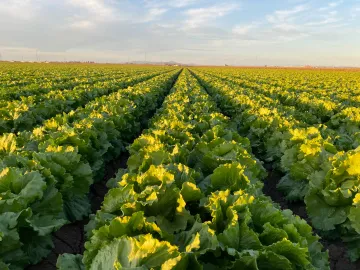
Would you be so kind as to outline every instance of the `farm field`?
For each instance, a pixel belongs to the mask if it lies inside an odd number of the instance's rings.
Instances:
[[[0,63],[0,269],[268,269],[360,269],[360,72],[355,70],[317,70],[211,67],[177,67],[122,65]]]

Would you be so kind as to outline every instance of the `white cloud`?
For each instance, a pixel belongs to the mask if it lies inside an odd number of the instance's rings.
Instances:
[[[342,5],[344,1],[342,0],[341,1],[331,2],[326,6],[324,7],[319,8],[320,11],[324,11],[333,9],[341,5],[341,3]]]
[[[265,29],[259,29],[256,37],[259,40],[285,42],[309,38],[315,39],[318,41],[328,40],[332,36],[345,34],[338,30],[345,28],[346,20],[341,16],[340,11],[333,9],[338,6],[341,5],[342,1],[330,3],[326,6],[331,8],[321,10],[312,8],[309,4],[298,5],[290,9],[282,10],[278,10],[266,17],[266,19],[269,24]]]
[[[320,26],[336,23],[341,21],[341,19],[330,17],[325,19],[324,20],[311,22],[306,23],[305,26]]]
[[[200,2],[197,0],[180,0],[182,1],[176,0],[172,0],[174,1],[168,1],[169,5],[177,8],[181,8],[197,3],[195,2]]]
[[[153,15],[154,16],[158,16],[164,14],[167,10],[168,9],[160,8],[152,8],[154,9],[150,9],[149,14]]]
[[[309,36],[309,34],[305,33],[298,33],[300,34],[290,35],[292,36],[285,35],[281,35],[278,37],[278,41],[288,42],[293,41],[294,41],[305,38]]]
[[[351,19],[354,19],[358,17],[360,13],[360,6],[356,6],[352,8],[350,13]]]
[[[158,23],[155,25],[161,28],[168,29],[179,27],[178,26],[177,24],[168,23],[160,22],[162,23]]]
[[[336,10],[322,10],[324,11],[320,11],[314,19],[304,24],[306,26],[312,26],[314,27],[319,26],[323,27],[325,26],[332,25],[341,21],[343,21],[343,19],[342,18],[338,16],[338,11]],[[330,6],[334,6],[340,3],[341,2],[333,2],[333,5]],[[329,6],[331,4],[330,2]]]
[[[259,24],[255,23],[250,23],[252,24],[243,25],[239,25],[235,26],[232,30],[232,33],[240,35],[246,35],[250,33],[253,30],[257,28],[258,28]]]
[[[281,10],[277,10],[271,14],[266,16],[266,20],[269,24],[267,28],[259,33],[259,39],[266,40],[272,42],[287,42],[297,40],[309,36],[309,34],[302,24],[298,22],[299,18],[300,18],[310,10],[310,6],[306,4],[300,4],[288,9]]]
[[[36,2],[31,0],[2,0],[0,6],[0,15],[3,16],[9,16],[14,17],[19,20],[28,20],[32,19],[35,15],[35,14],[40,8],[39,3]]]
[[[329,7],[332,7],[333,8],[338,6],[342,4],[344,2],[342,1],[336,1],[338,2],[333,2],[329,3]]]
[[[114,9],[103,0],[68,0],[69,3],[74,6],[79,8],[84,9],[93,15],[98,20],[109,20],[114,18]]]
[[[118,2],[111,0],[67,0],[71,5],[77,8],[80,8],[80,14],[75,14],[76,19],[72,18],[71,21],[75,21],[70,24],[70,28],[87,29],[99,24],[99,23],[120,22],[142,23],[154,21],[160,19],[161,15],[167,12],[169,9],[156,5],[156,1],[153,2],[154,5],[149,5],[145,8],[134,5],[124,2]]]
[[[149,19],[149,15],[139,16],[140,12],[135,17],[132,10],[128,10],[128,6],[124,3],[120,4],[112,0],[66,0],[66,4],[65,6],[67,11],[70,11],[65,19],[69,23],[65,23],[63,28],[67,28],[79,30],[87,30],[91,29],[96,28],[100,29],[102,25],[113,23],[121,23],[126,21],[130,21],[131,18],[141,18],[143,22],[145,17]]]
[[[70,27],[76,29],[89,29],[94,27],[94,23],[90,21],[86,20],[76,20],[71,23],[70,22]]]
[[[189,6],[190,6],[199,2],[201,2],[201,0],[200,1],[198,0],[145,0],[145,6],[149,8],[155,8],[153,7],[160,8],[158,7],[173,8],[183,8]]]
[[[293,31],[297,31],[299,30],[299,26],[291,24],[283,23],[282,24],[278,24],[274,26],[274,29],[280,30],[285,32],[290,31],[288,32]]]
[[[268,22],[273,23],[280,23],[293,20],[293,16],[294,16],[305,11],[309,9],[310,8],[306,5],[298,5],[291,9],[283,10],[279,10],[275,11],[272,15],[269,15],[266,17]]]
[[[224,16],[230,13],[239,8],[240,7],[236,4],[224,4],[220,5],[216,5],[204,8],[196,8],[185,11],[185,16],[186,14],[187,18],[185,22],[185,28],[195,28],[203,26],[205,26],[211,21]]]
[[[137,18],[131,18],[128,20],[134,23],[146,23],[160,20],[162,15],[166,13],[168,10],[169,9],[161,8],[152,8],[145,12],[145,14],[135,17]]]

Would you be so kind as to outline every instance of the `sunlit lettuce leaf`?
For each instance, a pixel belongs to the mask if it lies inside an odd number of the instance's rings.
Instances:
[[[105,246],[101,249],[99,251],[92,261],[91,266],[87,269],[141,269],[147,269],[160,267],[169,260],[176,258],[180,254],[177,247],[173,246],[168,242],[155,239],[150,235],[141,235],[138,237],[126,237],[126,236],[113,240],[110,244]]]
[[[133,236],[150,233],[154,235],[162,236],[163,234],[159,227],[155,223],[150,221],[144,217],[144,212],[135,212],[132,216],[124,217],[117,217],[112,220],[109,225],[105,225],[96,230],[94,230],[93,234],[89,240],[85,245],[86,249],[83,260],[86,265],[90,265],[92,260],[100,249],[105,246],[111,242],[115,239],[124,236]]]

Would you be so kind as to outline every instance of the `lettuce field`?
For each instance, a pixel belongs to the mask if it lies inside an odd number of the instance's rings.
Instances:
[[[192,67],[79,64],[31,64],[2,62],[0,66],[0,269],[18,270],[23,269],[99,270],[126,269],[242,269],[319,270],[332,269],[351,270],[360,269],[360,72],[353,70],[322,70],[216,67]]]

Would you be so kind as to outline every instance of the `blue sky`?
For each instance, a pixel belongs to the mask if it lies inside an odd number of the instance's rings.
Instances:
[[[0,52],[3,60],[36,60],[36,55],[42,60],[90,60],[100,62],[119,62],[147,60],[152,61],[176,61],[185,63],[247,65],[315,65],[360,66],[360,0],[327,1],[319,0],[273,0],[214,1],[210,0],[81,0],[0,0]]]

